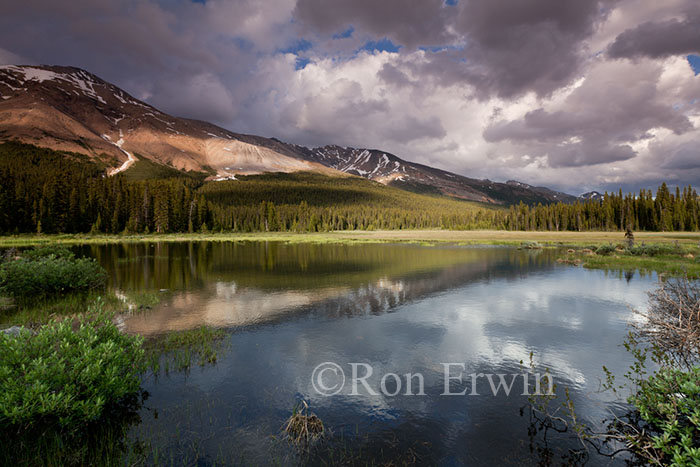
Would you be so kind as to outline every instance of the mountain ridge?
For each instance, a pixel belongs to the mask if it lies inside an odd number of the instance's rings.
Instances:
[[[144,102],[137,99],[118,87],[83,69],[59,66],[24,66],[0,65],[0,140],[15,140],[53,149],[82,153],[105,162],[110,167],[108,175],[127,171],[141,158],[182,171],[196,171],[204,173],[212,180],[233,179],[237,176],[269,172],[288,172],[309,171],[331,176],[358,176],[413,192],[436,194],[497,205],[513,204],[522,201],[529,204],[576,201],[577,197],[564,193],[511,180],[505,183],[474,179],[429,166],[404,160],[393,154],[377,149],[351,148],[334,145],[310,148],[270,138],[233,132],[207,122],[171,116]]]

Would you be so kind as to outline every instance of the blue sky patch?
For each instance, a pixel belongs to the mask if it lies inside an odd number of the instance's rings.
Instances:
[[[431,46],[419,47],[419,49],[425,52],[437,53],[450,50],[453,51],[458,51],[466,49],[463,45],[447,45],[445,46]]]
[[[297,54],[304,51],[308,50],[312,48],[312,43],[305,39],[300,39],[288,47],[284,49],[280,50],[280,52],[285,53],[290,53]]]
[[[367,51],[372,52],[377,51],[381,52],[385,51],[394,53],[399,51],[401,47],[400,45],[396,45],[386,37],[377,41],[369,41],[360,47],[359,51]]]
[[[700,56],[696,55],[689,55],[688,54],[687,59],[693,71],[696,76],[700,73]]]
[[[342,39],[351,37],[354,31],[354,27],[350,26],[349,28],[343,31],[332,36],[332,39]]]
[[[295,66],[295,70],[300,70],[306,67],[311,61],[309,58],[301,57],[297,57],[296,59]]]

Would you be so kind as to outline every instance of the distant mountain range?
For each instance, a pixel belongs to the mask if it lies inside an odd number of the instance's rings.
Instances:
[[[443,195],[491,204],[572,202],[579,198],[568,194],[511,180],[505,183],[470,178],[435,168],[407,161],[387,152],[375,149],[349,148],[332,145],[312,148],[286,143],[276,139],[235,133],[205,122],[170,116],[135,98],[119,88],[82,69],[58,66],[0,66],[0,140],[15,140],[53,149],[81,153],[105,162],[109,168],[108,175],[126,171],[138,160],[143,159],[177,170],[205,172],[210,180],[233,179],[237,176],[273,172],[311,171],[332,176],[358,176],[413,192]]]

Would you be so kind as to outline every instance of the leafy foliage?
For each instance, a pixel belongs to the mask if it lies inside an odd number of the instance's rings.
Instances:
[[[98,419],[110,405],[117,404],[124,398],[139,391],[140,385],[139,374],[144,356],[140,338],[122,334],[106,315],[99,315],[95,319],[81,318],[77,330],[73,330],[71,321],[53,322],[42,327],[34,334],[24,328],[18,335],[0,334],[0,422],[26,428],[38,423],[47,422],[70,428]]]
[[[628,401],[628,408],[623,414],[613,408],[612,419],[603,433],[581,422],[567,393],[567,400],[559,407],[550,406],[551,399],[539,397],[531,399],[530,412],[536,416],[535,432],[544,429],[545,437],[548,429],[563,433],[572,430],[580,442],[580,448],[576,452],[584,463],[588,460],[588,447],[593,447],[598,453],[612,458],[625,451],[635,455],[626,461],[630,465],[649,465],[687,467],[700,465],[700,362],[698,324],[700,320],[698,286],[686,279],[663,282],[658,289],[650,293],[649,310],[640,313],[644,319],[634,326],[623,344],[634,360],[624,375],[626,382],[619,385],[611,371],[603,367],[607,377],[603,387],[619,397],[621,391],[631,395],[619,398],[617,402]]]
[[[601,255],[608,255],[614,253],[616,250],[616,246],[611,244],[606,244],[608,245],[602,245],[598,247],[595,251],[596,254]]]
[[[640,388],[629,400],[637,407],[641,416],[657,432],[650,436],[653,449],[661,453],[666,465],[679,466],[700,466],[700,366],[687,371],[671,368],[662,368],[647,380],[642,382]]]
[[[106,271],[92,258],[76,258],[70,251],[63,247],[50,246],[35,249],[27,252],[18,259],[3,262],[0,266],[0,293],[23,299],[35,298],[73,291],[81,291],[100,288],[106,284]]]
[[[624,345],[635,359],[624,377],[636,390],[626,399],[634,408],[627,421],[617,419],[611,426],[609,436],[625,441],[630,450],[647,463],[683,467],[700,465],[700,344],[699,331],[700,315],[697,310],[700,300],[698,285],[685,278],[663,282],[655,291],[649,293],[649,310],[640,313],[644,319],[634,327]],[[626,386],[615,387],[614,376],[604,367],[608,377],[607,388],[616,391]],[[658,368],[650,374],[647,368],[649,360]]]
[[[679,245],[656,244],[646,245],[644,244],[625,249],[625,253],[635,256],[666,256],[681,255],[685,253],[685,250]]]
[[[75,258],[75,254],[66,247],[61,245],[49,245],[43,245],[23,252],[22,257],[29,260],[38,260],[49,257],[61,258],[71,260]]]

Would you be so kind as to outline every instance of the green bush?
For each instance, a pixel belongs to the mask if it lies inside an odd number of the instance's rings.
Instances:
[[[0,294],[21,298],[33,298],[73,291],[82,291],[104,287],[107,276],[105,271],[94,259],[84,258],[75,258],[72,253],[64,249],[53,249],[50,253],[43,249],[39,249],[25,253],[20,259],[5,262],[0,265]]]
[[[639,245],[628,249],[627,252],[632,255],[639,256],[646,255],[644,256],[681,255],[685,253],[685,250],[680,245],[670,245],[655,244],[651,245]]]
[[[687,371],[671,368],[663,368],[641,384],[639,391],[630,398],[630,402],[637,407],[642,418],[650,424],[657,433],[651,436],[653,447],[664,455],[664,465],[683,466],[700,466],[700,366]]]
[[[93,319],[82,318],[76,331],[69,320],[47,324],[34,333],[24,328],[17,336],[0,333],[0,424],[29,428],[40,423],[56,423],[62,427],[75,428],[85,423],[99,419],[105,410],[140,390],[140,379],[144,358],[141,338],[122,334],[106,315],[92,310]]]
[[[24,251],[21,256],[27,259],[34,260],[49,257],[70,259],[74,259],[75,255],[66,247],[61,245],[46,245],[36,247],[30,250]]]
[[[601,255],[608,255],[615,252],[616,248],[615,246],[611,244],[606,244],[608,245],[602,245],[600,246],[595,250],[596,254]]]

